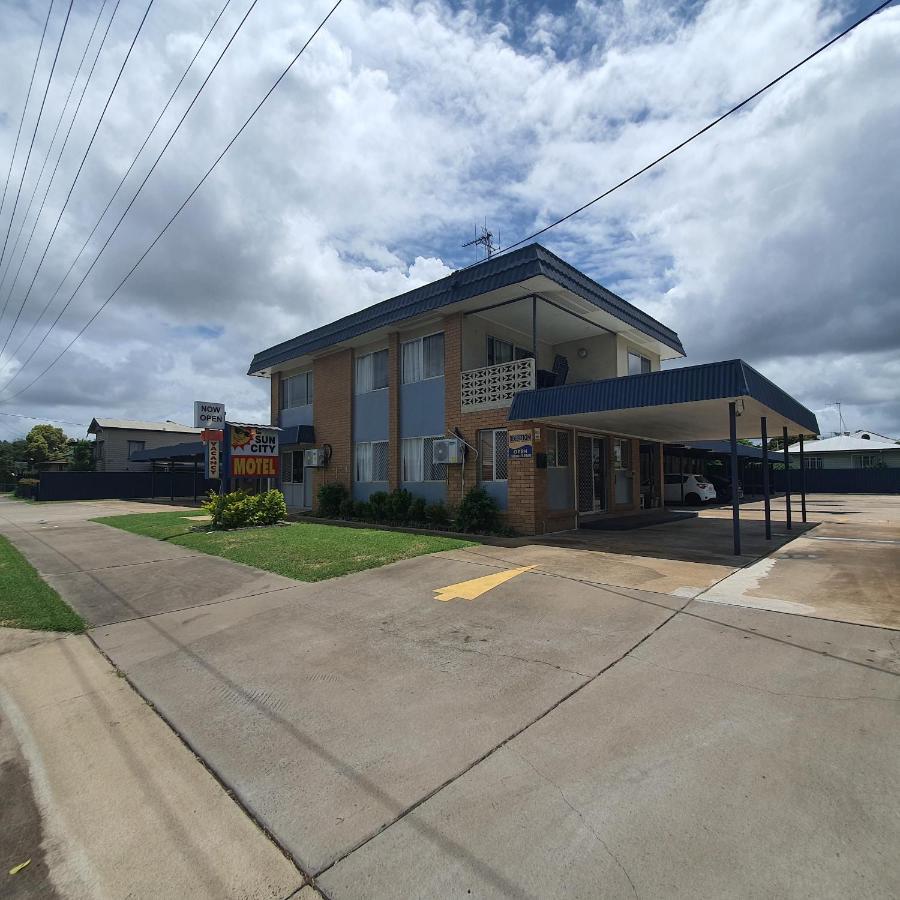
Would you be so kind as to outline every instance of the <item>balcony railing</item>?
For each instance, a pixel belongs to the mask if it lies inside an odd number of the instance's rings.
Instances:
[[[506,407],[511,405],[515,393],[535,388],[535,361],[531,357],[504,363],[461,372],[461,404],[463,412]]]

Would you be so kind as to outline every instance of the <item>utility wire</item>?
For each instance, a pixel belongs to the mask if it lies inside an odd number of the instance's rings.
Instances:
[[[43,28],[39,46],[26,95],[26,98],[19,124],[15,141],[13,152],[11,156],[10,163],[2,197],[0,201],[0,216],[2,216],[2,210],[5,200],[20,137],[35,77],[36,72],[53,6],[54,0],[51,0]]]
[[[132,41],[120,67],[114,83],[108,95],[89,142],[85,150],[65,200],[60,210],[52,231],[44,249],[32,279],[20,305],[16,318],[17,322],[33,288],[63,216],[79,178],[84,165],[128,61],[154,1],[150,0],[148,4]],[[109,25],[111,24],[121,0],[117,0]],[[12,328],[3,346],[5,348],[12,334]]]
[[[70,101],[107,2],[103,0],[74,77],[71,84],[47,150],[40,172],[36,181],[27,207],[0,281],[0,290],[5,282],[22,235],[25,224],[31,211],[38,188],[51,156],[52,150],[69,105]],[[63,142],[24,250],[13,281],[6,298],[0,317],[2,321],[32,240],[60,162],[80,104],[76,110]],[[85,90],[89,82],[85,81]]]
[[[293,58],[288,64],[229,141],[197,184],[191,191],[162,229],[144,251],[135,263],[86,323],[48,365],[27,385],[6,399],[10,400],[26,391],[51,370],[63,356],[85,332],[125,284],[199,190],[291,69],[344,0],[337,0]],[[5,390],[24,368],[24,364],[18,371],[0,390]]]
[[[495,256],[504,253],[533,240],[553,228],[574,217],[648,171],[687,145],[754,100],[827,49],[832,45],[891,4],[895,0],[886,0],[881,4],[846,28],[817,49],[733,107],[657,158],[618,183],[581,206],[531,234],[502,249]],[[468,268],[479,263],[472,263]]]
[[[5,389],[18,375],[38,351],[69,306],[99,260],[171,143],[224,56],[259,0],[252,0],[252,2],[200,86],[142,181],[90,265],[46,332],[15,374],[8,380],[0,390]],[[11,330],[0,350],[0,358],[5,350],[12,334]]]
[[[67,28],[74,0],[70,0],[65,19],[60,35],[36,121],[25,162],[20,179],[12,212],[0,257],[0,265],[3,260],[21,192],[40,122],[62,44]]]
[[[50,417],[38,417],[12,412],[0,412],[0,416],[5,416],[44,422],[56,422],[60,424],[75,425],[75,426],[86,427],[85,423],[75,422],[58,419]]]
[[[87,247],[125,182],[169,107],[196,60],[211,36],[214,29],[232,0],[226,0],[225,4],[219,12],[159,114],[98,219],[61,280],[45,304],[40,314],[33,321],[30,328],[11,354],[14,358],[39,324],[57,296]],[[15,322],[0,352],[1,359],[15,326]]]

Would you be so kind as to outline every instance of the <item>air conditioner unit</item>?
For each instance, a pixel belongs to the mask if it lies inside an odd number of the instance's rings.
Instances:
[[[432,442],[432,462],[435,464],[462,464],[464,461],[464,446],[462,441],[456,438],[451,438],[447,439],[437,439]]]
[[[304,451],[304,466],[316,468],[324,467],[326,463],[326,453],[324,448],[309,448]]]

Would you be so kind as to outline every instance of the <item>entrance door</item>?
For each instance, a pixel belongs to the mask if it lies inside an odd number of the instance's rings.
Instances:
[[[577,439],[576,459],[577,465],[577,499],[578,511],[583,514],[603,511],[607,508],[606,497],[607,473],[606,439],[588,435],[578,434]]]

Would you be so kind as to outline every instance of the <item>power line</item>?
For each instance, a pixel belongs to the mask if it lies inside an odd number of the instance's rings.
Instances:
[[[27,290],[23,298],[16,318],[17,322],[34,286],[59,225],[73,193],[84,165],[120,80],[122,75],[154,1],[150,0],[121,65],[114,83],[108,95],[89,142],[85,150],[65,200],[60,210],[52,231],[43,251],[37,267]],[[121,0],[117,0],[109,25],[116,13]],[[12,329],[4,342],[4,350],[12,334]]]
[[[21,372],[38,351],[64,314],[106,249],[174,138],[221,61],[259,0],[252,0],[252,2],[210,70],[195,93],[193,98],[148,171],[88,268],[48,329],[14,375],[0,389],[5,389]],[[0,350],[0,357],[6,348],[12,333],[11,331]]]
[[[6,399],[10,400],[26,391],[31,387],[51,369],[85,332],[125,284],[195,195],[253,119],[294,65],[344,0],[337,0],[293,58],[288,64],[201,178],[172,216],[131,268],[85,324],[55,358],[27,385]],[[24,365],[0,390],[5,390],[24,368]]]
[[[894,0],[884,0],[880,5],[839,33],[817,49],[733,107],[651,162],[581,206],[531,234],[504,248],[499,252],[504,253],[532,240],[582,212],[648,171],[696,139],[745,106],[824,51],[832,45],[891,4]]]
[[[38,113],[33,133],[19,183],[13,208],[0,257],[1,264],[5,253],[8,240],[31,155],[48,93],[62,44],[67,28],[74,0],[70,0],[62,30],[58,42],[40,107]]]
[[[0,416],[6,416],[42,422],[55,422],[61,424],[73,425],[83,427],[87,427],[85,423],[75,422],[48,417],[38,417],[12,412],[0,412]]]
[[[4,284],[24,229],[25,224],[31,211],[38,188],[51,156],[52,150],[69,105],[70,100],[77,82],[107,2],[103,0],[74,77],[71,84],[51,139],[39,174],[36,181],[12,249],[6,263],[0,282],[0,289]],[[29,249],[44,207],[72,128],[71,123],[62,145],[27,242],[5,301],[0,317],[2,321]],[[80,104],[72,118],[73,125]],[[86,89],[88,81],[84,83]]]
[[[20,137],[38,65],[49,21],[53,6],[54,0],[51,0],[43,28],[39,46],[26,95],[26,98],[19,124],[2,197],[0,201],[0,215],[2,215],[2,210],[5,200]]]
[[[63,277],[46,302],[40,314],[36,317],[28,331],[10,355],[15,357],[39,324],[57,296],[87,247],[148,143],[184,81],[231,1],[227,0],[219,12],[174,88],[119,183]],[[0,359],[11,337],[15,327],[15,322],[0,352]]]

